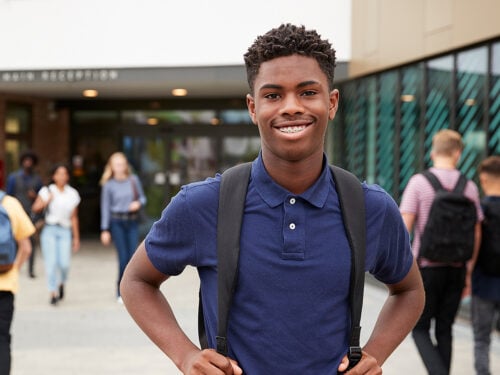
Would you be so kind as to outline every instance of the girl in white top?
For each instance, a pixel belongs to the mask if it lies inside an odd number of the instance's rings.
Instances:
[[[80,246],[78,207],[81,200],[78,191],[69,185],[70,172],[67,166],[59,164],[52,171],[52,183],[40,190],[32,208],[36,213],[45,210],[45,224],[40,236],[41,247],[44,260],[51,304],[56,305],[64,296],[64,285],[67,280],[71,257],[71,250],[78,251]]]

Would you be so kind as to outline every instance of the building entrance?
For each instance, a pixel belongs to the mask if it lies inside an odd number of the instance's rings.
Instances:
[[[187,127],[180,125],[150,126],[141,127],[124,124],[109,127],[95,126],[80,127],[74,130],[73,161],[74,185],[80,192],[82,199],[80,210],[81,234],[98,234],[100,229],[100,189],[99,180],[108,157],[115,151],[124,151],[134,171],[142,182],[147,199],[145,210],[146,221],[142,224],[141,231],[144,235],[153,222],[159,218],[164,207],[179,190],[182,185],[210,177],[238,163],[253,160],[258,154],[260,147],[260,140],[256,126],[242,125],[223,125],[217,126],[195,125]]]

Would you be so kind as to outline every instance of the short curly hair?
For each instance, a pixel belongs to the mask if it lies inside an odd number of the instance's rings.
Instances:
[[[247,73],[247,80],[252,94],[254,83],[262,63],[280,57],[288,56],[296,54],[316,59],[321,69],[327,77],[330,91],[333,89],[334,71],[336,65],[335,60],[335,51],[328,40],[321,39],[321,36],[314,30],[306,30],[304,26],[297,26],[287,23],[279,26],[258,37],[244,55],[244,59]]]

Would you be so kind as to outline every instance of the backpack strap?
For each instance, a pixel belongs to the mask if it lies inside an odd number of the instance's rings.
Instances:
[[[464,174],[460,174],[460,176],[453,190],[456,193],[463,194],[464,191],[468,180]]]
[[[223,173],[221,177],[219,199],[217,230],[217,252],[218,264],[217,268],[218,286],[218,324],[216,340],[217,344],[217,352],[227,357],[228,348],[227,343],[227,333],[229,310],[236,284],[237,277],[240,241],[239,241],[247,190],[251,168],[251,163],[247,162],[230,168]]]
[[[445,190],[436,175],[431,172],[429,171],[431,170],[426,170],[422,172],[422,174],[429,181],[436,192],[440,190]],[[453,192],[461,194],[464,192],[468,180],[465,175],[461,173],[457,182],[453,190]]]
[[[444,190],[443,186],[442,185],[436,175],[431,172],[429,171],[431,170],[426,170],[422,172],[422,174],[429,182],[432,186],[434,190],[435,191]]]
[[[360,324],[362,311],[365,276],[366,232],[366,218],[363,188],[359,180],[351,173],[341,168],[334,166],[330,166],[331,168],[337,191],[346,233],[351,251],[351,274],[349,298],[351,317],[351,329],[349,341],[349,349],[347,354],[349,359],[349,369],[353,367],[360,361],[362,354],[360,343],[360,336],[361,328]]]

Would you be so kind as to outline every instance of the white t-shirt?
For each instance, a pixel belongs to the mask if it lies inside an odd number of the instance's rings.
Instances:
[[[52,184],[47,187],[43,187],[38,193],[43,201],[47,203],[52,193],[52,198],[46,210],[45,219],[46,224],[58,225],[69,228],[71,227],[71,217],[73,210],[77,207],[81,200],[80,196],[76,189],[68,185],[65,185],[63,191],[58,189],[55,184]]]

